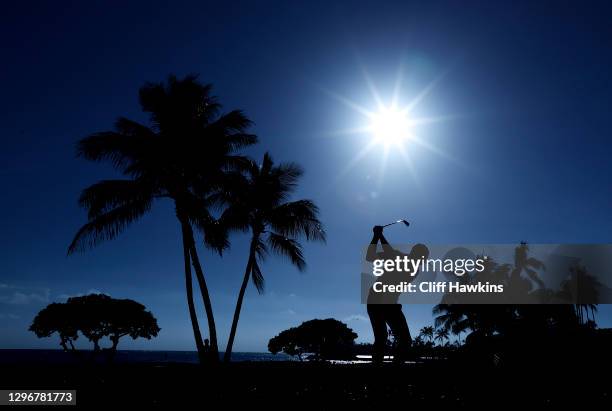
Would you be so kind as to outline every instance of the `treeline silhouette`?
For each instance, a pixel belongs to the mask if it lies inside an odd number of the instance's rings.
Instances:
[[[453,335],[458,343],[465,336],[460,350],[453,350],[458,344],[448,344],[452,352],[458,352],[466,359],[475,359],[489,363],[523,364],[527,361],[535,360],[556,362],[575,361],[588,349],[592,356],[607,355],[601,347],[610,339],[607,330],[598,330],[595,320],[596,304],[570,304],[569,301],[596,301],[596,291],[600,285],[582,266],[571,266],[564,281],[556,291],[547,288],[537,272],[546,268],[542,262],[530,256],[528,243],[522,242],[515,249],[513,264],[499,264],[491,258],[487,259],[484,271],[463,276],[458,280],[466,284],[488,281],[506,285],[513,297],[525,301],[531,301],[531,304],[462,304],[464,298],[454,293],[444,294],[441,303],[433,307],[434,326],[422,328],[420,336],[427,342],[437,338],[441,342]],[[480,300],[490,302],[490,296],[472,296],[469,301]],[[574,286],[580,283],[580,292]]]
[[[449,292],[443,296],[441,303],[433,307],[434,325],[422,327],[416,338],[412,341],[410,358],[414,360],[439,359],[466,360],[487,365],[512,364],[516,365],[535,360],[566,363],[585,357],[585,351],[593,358],[600,356],[609,356],[603,347],[611,341],[610,329],[599,330],[595,321],[596,304],[559,304],[558,301],[579,301],[576,283],[580,284],[580,295],[584,298],[594,298],[600,283],[581,266],[570,266],[566,278],[557,291],[547,288],[537,272],[546,268],[542,262],[530,256],[528,243],[523,242],[515,247],[514,262],[506,264],[500,264],[490,258],[486,260],[484,271],[471,273],[457,278],[464,284],[491,281],[513,289],[513,297],[534,302],[530,304],[514,304],[462,303],[464,297]],[[329,318],[325,321],[336,323],[334,332],[323,326],[323,320],[312,320],[297,327],[286,330],[270,340],[268,348],[271,353],[281,352],[301,358],[306,354],[313,354],[314,359],[341,359],[352,358],[356,355],[373,355],[373,345],[368,343],[354,344],[354,339],[340,343],[333,349],[326,349],[336,355],[322,355],[316,341],[324,340],[330,345],[343,340],[339,337],[342,330],[352,331],[345,324]],[[384,355],[393,355],[396,347],[396,341],[390,329]],[[471,295],[468,301],[490,302],[490,296],[479,297]]]
[[[522,242],[514,248],[514,261],[510,263],[501,263],[490,257],[483,260],[484,270],[471,272],[461,276],[453,276],[453,280],[467,286],[480,283],[489,283],[503,286],[504,292],[499,294],[491,293],[464,294],[447,292],[442,299],[442,304],[510,304],[519,302],[523,304],[561,304],[570,305],[574,304],[583,308],[575,313],[580,316],[587,315],[588,321],[588,312],[594,313],[595,304],[601,301],[601,293],[607,292],[608,287],[601,283],[596,276],[590,274],[586,266],[576,263],[565,264],[555,268],[554,274],[558,274],[562,280],[557,284],[546,285],[541,275],[546,269],[545,263],[529,255],[530,248],[526,242]]]

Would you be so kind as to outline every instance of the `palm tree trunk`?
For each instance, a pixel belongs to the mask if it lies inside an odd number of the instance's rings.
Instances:
[[[192,277],[190,260],[190,250],[188,234],[185,231],[183,222],[181,222],[183,241],[184,264],[187,300],[189,311],[191,321],[199,360],[201,364],[206,361],[205,350],[200,330],[194,303]]]
[[[190,225],[186,221],[185,226],[185,230],[188,234],[189,240],[189,248],[192,262],[201,292],[207,317],[209,330],[210,346],[210,360],[216,363],[219,359],[218,347],[216,329],[212,307],[212,305],[207,286],[202,268],[197,254],[193,232]]]
[[[239,319],[242,304],[244,296],[248,283],[251,272],[251,268],[254,257],[254,251],[251,246],[251,250],[249,254],[249,257],[245,271],[243,280],[238,297],[233,319],[230,333],[227,345],[224,356],[224,362],[230,362],[233,345]]]

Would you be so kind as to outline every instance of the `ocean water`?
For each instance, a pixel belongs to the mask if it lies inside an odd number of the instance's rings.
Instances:
[[[0,364],[67,364],[79,362],[79,359],[71,353],[60,350],[30,349],[0,349]],[[159,351],[137,350],[118,350],[114,362],[120,363],[198,363],[197,351]],[[262,352],[236,352],[232,354],[232,361],[293,361],[298,359],[284,354],[273,354]],[[80,352],[86,359],[91,353],[91,351],[82,351]]]

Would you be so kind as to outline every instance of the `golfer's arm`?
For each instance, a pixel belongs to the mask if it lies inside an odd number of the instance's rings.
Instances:
[[[366,255],[366,261],[370,262],[374,261],[377,257],[377,248],[378,236],[374,235],[369,246],[368,247]]]
[[[389,253],[394,251],[394,250],[383,235],[381,235],[380,238],[380,240],[383,250],[384,253]]]

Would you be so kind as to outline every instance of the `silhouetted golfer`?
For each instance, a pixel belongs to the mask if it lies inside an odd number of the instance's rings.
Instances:
[[[407,355],[412,342],[408,326],[401,306],[398,302],[399,292],[391,292],[377,293],[370,287],[367,302],[367,310],[372,326],[374,337],[374,343],[373,362],[382,364],[388,335],[387,327],[388,325],[395,339],[394,362],[403,362]],[[379,259],[384,260],[407,256],[411,259],[429,258],[429,249],[423,244],[416,244],[408,255],[392,248],[384,237],[382,226],[374,226],[373,230],[374,234],[367,252],[366,260],[370,262]],[[395,285],[405,281],[409,282],[413,281],[418,273],[411,277],[410,272],[389,270],[376,279],[386,285]],[[376,251],[379,240],[382,247],[382,252]]]

